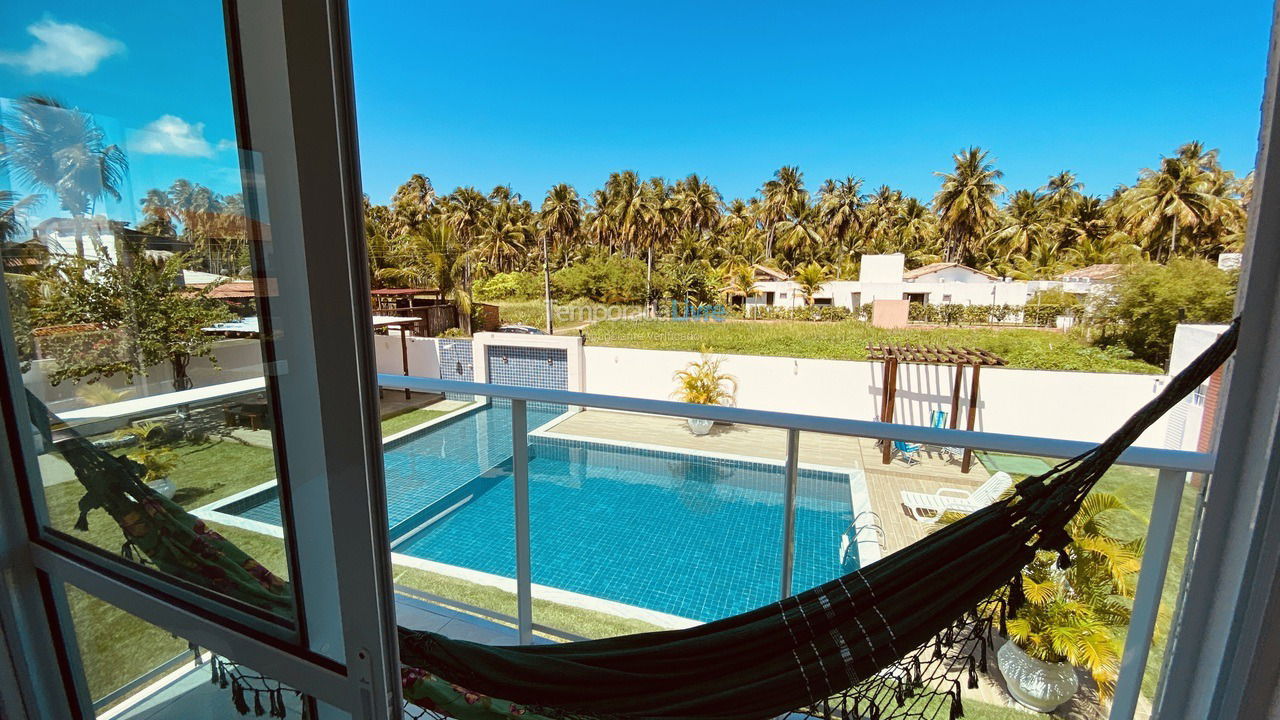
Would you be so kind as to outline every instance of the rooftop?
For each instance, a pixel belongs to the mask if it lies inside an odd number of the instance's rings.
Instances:
[[[969,271],[996,280],[996,276],[990,274],[971,267],[958,262],[938,262],[926,265],[916,269],[907,271],[903,273],[903,280],[909,280],[916,279],[948,269],[957,268]]]
[[[1061,277],[1062,280],[1089,280],[1093,281],[1109,279],[1118,276],[1123,266],[1119,264],[1110,263],[1106,264],[1096,264],[1092,265],[1065,273]]]

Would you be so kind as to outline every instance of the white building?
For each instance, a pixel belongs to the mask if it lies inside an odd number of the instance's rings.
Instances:
[[[1000,305],[1025,305],[1028,295],[1027,282],[1005,280],[958,263],[936,263],[906,272],[904,254],[862,255],[858,281],[835,280],[824,284],[814,296],[814,305],[831,305],[854,309],[878,299],[907,300],[923,304]],[[792,279],[759,281],[756,286],[758,294],[747,300],[747,306],[758,307],[766,306],[791,308],[805,306],[805,299],[799,284]]]

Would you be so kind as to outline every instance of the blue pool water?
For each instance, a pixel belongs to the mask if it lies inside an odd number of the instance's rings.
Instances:
[[[781,558],[783,471],[778,465],[712,458],[556,438],[531,437],[530,500],[532,570],[534,583],[707,622],[778,599]],[[406,555],[508,577],[514,577],[513,499],[509,468],[511,442],[509,405],[497,403],[400,441],[387,450],[385,462],[393,549]],[[796,546],[793,589],[802,590],[851,570],[856,558],[839,558],[840,538],[852,522],[848,474],[801,470],[797,495]],[[279,508],[273,497],[264,496],[225,511],[278,524]],[[555,417],[563,408],[529,406],[531,431]]]

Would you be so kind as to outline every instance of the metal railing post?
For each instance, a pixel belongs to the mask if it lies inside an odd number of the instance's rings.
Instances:
[[[1164,586],[1187,475],[1186,471],[1166,470],[1159,472],[1148,532],[1115,692],[1109,716],[1111,720],[1128,720],[1133,717],[1138,703]]]
[[[785,469],[784,508],[780,594],[781,598],[789,597],[791,592],[795,547],[795,509],[798,480],[799,440],[799,430],[787,429],[787,456]]]
[[[517,619],[519,644],[532,644],[531,567],[528,471],[529,458],[527,428],[526,400],[512,400],[511,414],[514,495],[516,580],[517,593]]]

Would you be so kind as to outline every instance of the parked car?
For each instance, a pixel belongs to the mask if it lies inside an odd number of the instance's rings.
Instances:
[[[508,333],[539,335],[545,335],[546,332],[538,328],[529,325],[521,324],[505,324],[498,328],[497,332]]]

